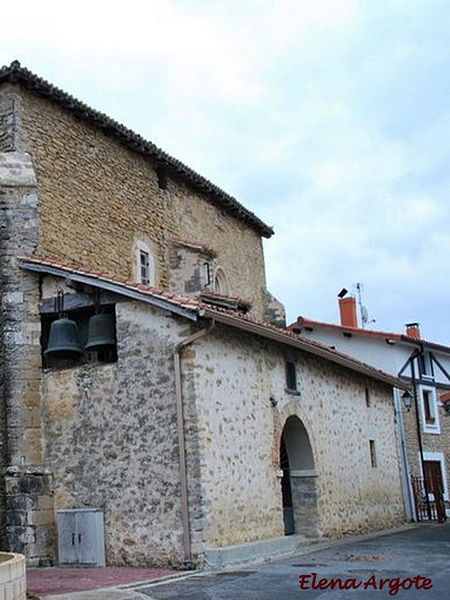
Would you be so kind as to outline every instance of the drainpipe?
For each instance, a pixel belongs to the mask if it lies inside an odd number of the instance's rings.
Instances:
[[[423,344],[420,345],[420,350],[416,351],[411,358],[411,375],[412,379],[413,395],[416,417],[416,429],[419,447],[420,460],[423,477],[428,519],[431,520],[431,509],[429,497],[428,484],[426,475],[425,466],[421,428],[419,412],[418,399],[417,384],[415,368],[415,359],[422,355],[424,351]]]
[[[406,516],[408,522],[416,521],[417,519],[412,491],[409,465],[407,452],[403,416],[399,391],[396,387],[393,391],[394,405],[394,409],[396,414],[397,424],[397,429],[399,436],[402,477],[402,485],[404,497]]]
[[[183,565],[188,568],[192,568],[195,566],[192,559],[189,512],[188,489],[188,483],[186,463],[186,450],[184,430],[184,414],[181,371],[181,352],[183,348],[209,333],[213,328],[216,323],[212,319],[209,326],[200,330],[185,338],[175,347],[174,354],[175,380],[176,401],[177,415],[177,431],[179,448],[180,468],[181,498],[181,505],[183,536],[183,552],[184,556]]]

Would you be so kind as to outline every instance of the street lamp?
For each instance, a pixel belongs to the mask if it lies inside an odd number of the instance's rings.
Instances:
[[[405,407],[408,413],[410,411],[412,404],[413,397],[409,390],[405,390],[402,395],[402,399]]]

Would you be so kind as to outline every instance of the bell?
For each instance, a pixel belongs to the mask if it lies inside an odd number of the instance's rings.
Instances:
[[[89,320],[88,327],[88,338],[85,346],[85,350],[95,351],[106,350],[116,346],[114,319],[113,315],[105,313],[94,314]]]
[[[44,356],[55,358],[78,358],[83,352],[79,336],[78,328],[76,322],[70,319],[66,316],[62,316],[51,323],[48,344],[47,348],[44,352]]]

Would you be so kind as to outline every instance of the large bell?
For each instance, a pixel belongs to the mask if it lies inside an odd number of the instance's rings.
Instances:
[[[94,314],[89,320],[88,327],[88,338],[85,346],[85,350],[96,351],[107,350],[116,346],[115,327],[113,315],[105,313]]]
[[[71,320],[66,316],[62,316],[51,323],[47,348],[44,353],[44,356],[55,358],[77,358],[84,352],[80,341],[78,327],[75,321]]]

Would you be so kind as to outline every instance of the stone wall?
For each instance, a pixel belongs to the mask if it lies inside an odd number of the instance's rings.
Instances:
[[[179,236],[183,239],[192,240],[210,247],[214,250],[216,257],[211,260],[211,274],[218,268],[222,269],[226,276],[229,287],[228,292],[230,296],[237,296],[252,303],[252,313],[262,319],[266,313],[266,299],[264,294],[266,283],[262,241],[259,235],[239,221],[228,216],[224,211],[220,211],[210,203],[204,202],[199,202],[198,196],[181,183],[170,185],[167,191],[172,201],[172,217],[177,224]]]
[[[106,398],[127,395],[141,374],[135,371],[136,363],[145,370],[147,358],[145,351],[132,349],[119,374],[117,365],[102,366],[97,372],[86,367],[42,376],[39,304],[42,278],[18,269],[18,257],[35,251],[123,277],[136,276],[135,251],[137,241],[146,242],[156,255],[156,286],[170,287],[170,239],[181,238],[207,248],[212,272],[220,266],[227,275],[231,293],[254,302],[254,315],[263,318],[265,309],[263,256],[260,236],[240,221],[219,209],[206,194],[195,193],[182,181],[169,178],[162,186],[154,164],[140,154],[127,150],[111,137],[77,119],[69,113],[21,88],[5,85],[0,92],[1,276],[2,308],[0,334],[0,348],[2,355],[0,420],[2,465],[6,477],[1,479],[0,530],[4,544],[26,554],[31,562],[45,562],[55,557],[54,511],[60,508],[98,504],[105,492],[86,494],[86,489],[100,479],[89,478],[91,462],[87,471],[78,453],[73,454],[82,465],[66,472],[64,462],[77,444],[71,429],[67,431],[66,450],[62,455],[52,418],[69,402],[79,402],[81,423],[76,423],[77,434],[82,440],[92,432],[86,407],[81,401],[80,391],[88,379],[91,391],[102,407]],[[146,549],[158,547],[156,541],[167,537],[166,524],[157,527],[150,541],[145,533],[136,546],[124,532],[130,530],[128,516],[119,517],[120,524],[113,523],[116,514],[126,515],[125,500],[114,499],[115,508],[105,514],[117,537],[107,541],[112,562],[164,562],[176,559],[179,542],[179,525],[171,498],[177,498],[178,479],[173,471],[170,484],[158,473],[170,490],[166,503],[171,532],[154,557],[148,557]],[[161,374],[153,392],[166,407],[161,396],[170,377],[165,356],[165,375]],[[119,489],[119,470],[107,484]],[[139,473],[139,487],[146,488],[145,474]],[[142,506],[130,502],[134,514],[140,514]],[[134,456],[129,446],[125,459]],[[162,493],[158,486],[152,501]],[[126,442],[131,444],[132,435],[129,431]],[[176,282],[181,289],[182,275]],[[141,529],[148,531],[149,521]]]
[[[93,364],[46,372],[43,376],[43,412],[45,463],[53,470],[55,485],[55,510],[90,507],[103,509],[105,518],[106,554],[107,565],[179,565],[182,560],[179,467],[173,363],[173,355],[179,327],[174,319],[143,305],[130,302],[116,305],[118,362],[110,364]]]
[[[0,552],[0,592],[2,600],[26,600],[26,578],[25,557],[18,554]]]
[[[224,546],[283,535],[282,502],[279,471],[280,440],[287,417],[296,414],[306,428],[314,457],[314,471],[308,472],[293,492],[297,497],[297,532],[309,535],[313,533],[334,536],[346,533],[374,530],[401,523],[404,517],[400,478],[395,440],[394,414],[391,389],[299,352],[291,350],[287,353],[280,347],[216,326],[211,335],[196,343],[183,367],[194,388],[185,391],[197,405],[199,456],[204,498],[205,530],[195,538],[196,548]],[[299,393],[286,392],[285,357],[296,362]],[[375,442],[377,467],[371,467],[370,440]],[[370,391],[370,406],[366,404],[366,387]],[[307,510],[308,520],[302,521],[301,512]]]
[[[48,542],[51,535],[48,525],[52,515],[52,478],[42,467],[40,384],[41,366],[39,299],[38,278],[23,271],[18,267],[18,256],[35,250],[37,235],[37,206],[36,183],[30,157],[20,152],[0,153],[0,280],[1,302],[0,338],[1,360],[1,414],[2,436],[1,530],[4,547],[27,555],[32,562],[48,558]]]
[[[117,141],[73,117],[66,111],[21,90],[20,104],[22,143],[32,155],[38,182],[40,226],[38,251],[42,253],[71,260],[112,274],[132,278],[135,257],[133,251],[137,240],[150,241],[156,255],[156,286],[169,288],[169,264],[170,238],[174,236],[197,244],[209,246],[217,253],[212,263],[212,271],[219,266],[225,271],[230,284],[230,293],[253,302],[255,315],[262,317],[265,309],[265,280],[263,251],[259,234],[215,205],[208,196],[196,192],[178,178],[174,180],[169,176],[163,187],[159,186],[156,165],[150,160],[121,146]],[[184,293],[181,284],[176,291]],[[186,279],[192,277],[193,273],[186,273]]]
[[[443,466],[441,462],[446,480],[442,483],[447,483],[447,487],[444,491],[445,497],[445,506],[448,514],[450,502],[450,416],[440,404],[438,399],[438,406],[437,410],[440,428],[440,432],[435,434],[427,433],[423,431],[422,415],[420,410],[418,415],[421,432],[421,436],[422,448],[425,460],[430,460],[426,453],[432,453],[434,459],[438,456],[443,459]],[[423,477],[422,473],[419,442],[417,428],[417,418],[414,403],[408,413],[402,404],[402,409],[408,462],[410,473],[413,477]]]
[[[194,561],[207,549],[283,536],[283,516],[280,480],[280,439],[288,416],[297,415],[308,433],[313,456],[305,462],[309,474],[301,473],[293,492],[298,533],[336,535],[349,532],[376,529],[400,522],[403,514],[397,458],[392,441],[395,437],[390,389],[306,355],[216,324],[213,329],[181,352],[187,457],[189,512]],[[193,331],[188,322],[132,301],[116,304],[118,362],[109,364],[86,364],[42,373],[42,425],[44,468],[51,469],[54,494],[53,523],[57,510],[89,507],[103,510],[105,517],[106,553],[108,564],[179,565],[183,557],[178,443],[173,357],[178,342]],[[286,391],[285,358],[296,361],[299,391],[295,394]],[[45,297],[53,295],[58,284],[53,277],[45,277],[40,288]],[[369,439],[376,440],[377,468],[370,466]],[[370,406],[366,406],[366,387],[370,386]]]
[[[440,428],[440,433],[434,434],[424,433],[422,425],[422,416],[419,409],[419,419],[421,430],[422,443],[424,452],[439,452],[443,453],[447,470],[447,481],[450,482],[450,418],[438,401],[438,412]],[[409,412],[402,406],[406,443],[408,454],[408,459],[412,475],[416,476],[420,476],[419,446],[416,419],[416,411],[413,404]]]

